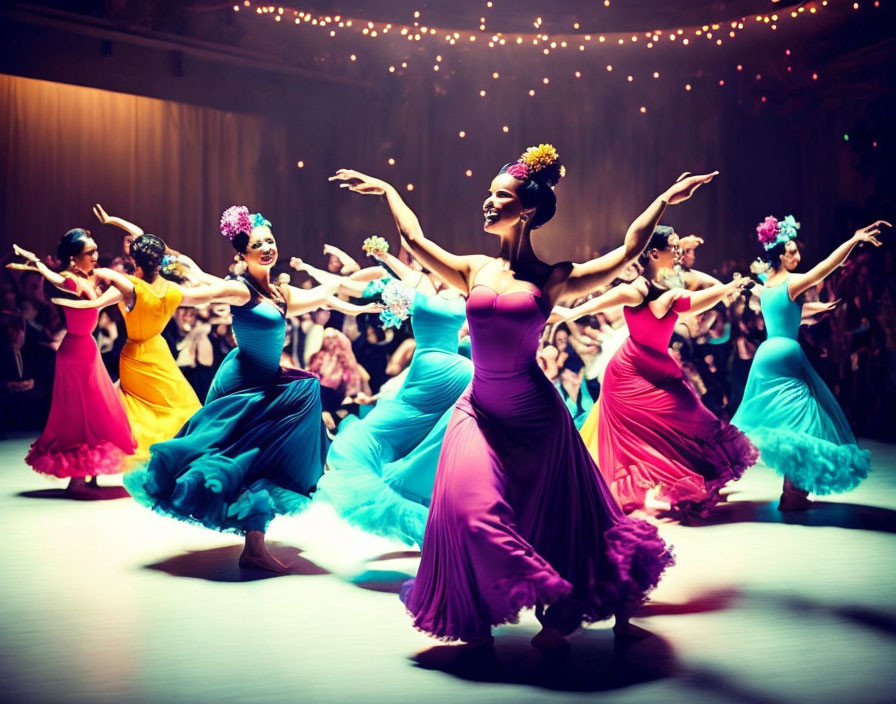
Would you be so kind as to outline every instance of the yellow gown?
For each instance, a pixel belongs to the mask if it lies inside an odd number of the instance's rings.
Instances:
[[[135,304],[129,312],[123,303],[119,305],[127,327],[128,339],[123,348],[120,360],[120,394],[131,428],[138,445],[133,462],[148,461],[150,445],[173,438],[183,425],[201,406],[199,399],[179,369],[161,333],[181,302],[183,294],[177,285],[168,282],[162,294],[156,294],[146,281],[129,275],[128,279],[135,285]]]

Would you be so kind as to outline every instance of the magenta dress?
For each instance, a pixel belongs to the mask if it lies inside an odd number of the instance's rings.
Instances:
[[[475,285],[466,307],[471,332],[474,369],[473,382],[458,402],[446,432],[439,461],[417,578],[405,584],[401,595],[418,628],[444,640],[469,640],[489,635],[491,627],[516,620],[521,609],[535,606],[541,622],[569,633],[583,622],[605,619],[616,613],[628,614],[642,602],[673,558],[653,525],[627,518],[617,505],[583,443],[560,396],[534,359],[545,316],[537,304],[538,292],[516,291],[499,295],[483,285]]]
[[[35,471],[62,478],[98,476],[123,472],[126,457],[134,453],[136,447],[120,397],[103,365],[98,347],[92,335],[99,316],[99,309],[75,309],[64,307],[67,331],[57,351],[51,406],[47,423],[40,437],[33,443],[25,460]],[[73,292],[78,289],[75,281],[67,278],[64,287]]]
[[[626,512],[644,507],[645,492],[659,486],[658,499],[670,503],[684,517],[703,514],[719,500],[719,490],[728,482],[738,478],[758,459],[758,451],[744,434],[730,424],[720,420],[707,409],[684,379],[680,368],[668,353],[669,342],[679,314],[690,309],[690,297],[682,297],[675,301],[671,310],[660,319],[655,316],[646,301],[637,307],[625,307],[623,312],[631,335],[608,364],[601,390],[596,448],[590,447],[612,492]]]

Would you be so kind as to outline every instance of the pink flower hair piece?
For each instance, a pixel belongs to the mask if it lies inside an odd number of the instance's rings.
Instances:
[[[778,237],[778,220],[773,216],[767,216],[764,221],[757,226],[756,230],[760,243],[765,247],[774,243]]]
[[[506,172],[516,179],[523,181],[529,178],[529,168],[525,163],[517,162],[509,167]]]
[[[247,234],[251,233],[252,229],[252,223],[247,206],[231,206],[223,212],[220,222],[220,231],[223,236],[232,241],[235,236],[241,232]]]

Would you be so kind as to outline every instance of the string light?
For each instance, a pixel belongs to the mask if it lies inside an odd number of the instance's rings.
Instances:
[[[396,161],[394,158],[389,158],[387,161],[388,165],[393,166],[395,165]]]
[[[297,163],[297,168],[304,168],[305,164],[303,160],[299,160]]]

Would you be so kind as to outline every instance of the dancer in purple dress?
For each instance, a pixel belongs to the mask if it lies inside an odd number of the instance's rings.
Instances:
[[[551,219],[557,206],[553,188],[563,173],[553,146],[543,145],[529,149],[518,162],[506,165],[492,182],[484,207],[485,230],[500,237],[500,256],[456,256],[425,238],[417,219],[393,186],[355,171],[340,170],[331,179],[360,194],[385,194],[406,247],[426,266],[455,287],[469,293],[467,308],[473,346],[474,378],[458,403],[447,429],[438,466],[418,576],[401,593],[417,627],[439,638],[481,645],[491,644],[491,627],[516,620],[522,608],[535,607],[543,626],[532,645],[549,648],[565,645],[564,637],[583,623],[617,616],[617,633],[633,634],[628,618],[673,559],[653,525],[627,518],[617,505],[589,455],[559,394],[537,365],[535,355],[540,332],[556,299],[579,297],[611,279],[641,252],[667,204],[681,202],[716,174],[684,178],[657,199],[630,227],[622,247],[586,264],[541,262],[532,249],[531,232]]]

